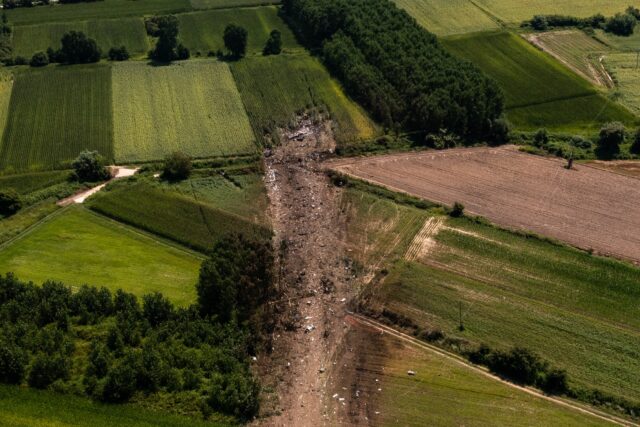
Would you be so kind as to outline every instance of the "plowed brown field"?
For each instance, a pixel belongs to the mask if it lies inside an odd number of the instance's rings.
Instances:
[[[369,158],[346,159],[329,162],[329,168],[390,188],[446,205],[459,201],[465,205],[467,212],[485,217],[502,226],[530,231],[561,240],[578,247],[640,262],[640,182],[636,179],[585,165],[577,165],[571,170],[564,169],[565,161],[520,153],[514,145],[497,148],[477,148],[392,155]]]

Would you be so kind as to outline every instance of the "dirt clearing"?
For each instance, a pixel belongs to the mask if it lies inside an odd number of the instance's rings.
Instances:
[[[498,148],[478,148],[391,155],[372,158],[345,159],[328,162],[330,168],[383,186],[447,205],[458,201],[464,204],[468,213],[480,215],[502,226],[529,231],[561,240],[575,246],[605,254],[640,262],[640,187],[637,179],[584,165],[578,165],[568,171],[563,160],[530,155],[518,151],[517,147],[506,146]]]

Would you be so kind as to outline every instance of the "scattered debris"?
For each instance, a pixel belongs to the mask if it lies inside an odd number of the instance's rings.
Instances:
[[[416,374],[416,372],[412,370],[408,370],[410,371],[407,371],[407,374],[410,376],[415,376]]]

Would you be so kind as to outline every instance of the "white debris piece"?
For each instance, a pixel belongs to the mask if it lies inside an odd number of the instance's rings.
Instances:
[[[410,376],[415,376],[416,374],[416,372],[412,370],[408,370],[410,371],[407,371],[407,374]]]

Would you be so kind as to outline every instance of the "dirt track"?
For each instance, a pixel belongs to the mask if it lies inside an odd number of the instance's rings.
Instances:
[[[502,226],[530,231],[564,241],[575,246],[605,254],[640,262],[640,186],[637,179],[605,171],[585,165],[576,165],[573,170],[566,170],[564,161],[521,153],[513,145],[499,148],[459,149],[331,161],[328,166],[341,172],[439,203],[450,205],[457,201],[462,202],[469,213],[481,215]]]
[[[314,126],[308,123],[302,127],[306,133],[287,141],[265,157],[266,183],[275,235],[275,248],[279,249],[280,286],[283,296],[277,307],[281,325],[273,336],[273,353],[262,365],[262,375],[275,390],[276,398],[270,410],[275,416],[263,419],[257,424],[280,426],[312,426],[331,425],[329,410],[326,404],[326,381],[333,369],[334,352],[339,348],[346,326],[343,321],[350,292],[352,275],[350,266],[344,255],[344,222],[339,207],[339,190],[333,186],[324,174],[320,165],[322,156],[335,148],[329,124]]]

